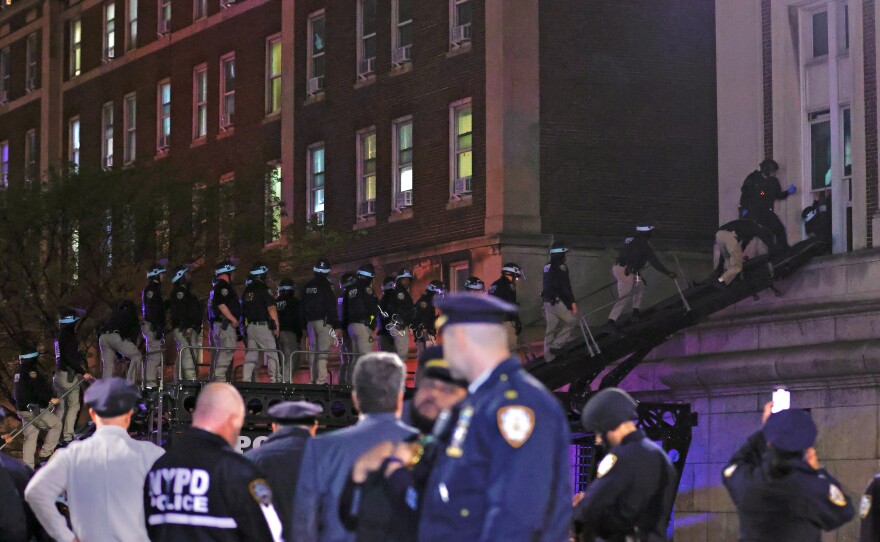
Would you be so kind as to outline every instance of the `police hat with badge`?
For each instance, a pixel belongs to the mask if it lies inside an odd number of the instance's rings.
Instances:
[[[217,263],[214,270],[215,277],[218,277],[222,275],[227,275],[231,273],[237,269],[236,265],[229,259],[225,259]]]
[[[59,311],[59,317],[58,322],[59,326],[62,326],[74,324],[84,316],[86,311],[82,309],[72,308],[64,308]]]
[[[465,380],[454,378],[450,370],[448,362],[443,358],[443,349],[442,345],[436,345],[425,349],[418,359],[418,367],[421,379],[428,378],[437,380],[463,388],[467,388],[468,384]]]
[[[249,276],[254,279],[265,280],[269,272],[269,268],[267,264],[259,261],[254,263],[249,273]]]
[[[437,329],[441,331],[443,327],[456,324],[502,324],[507,315],[517,313],[519,309],[516,305],[511,304],[493,296],[476,296],[464,294],[451,294],[439,300],[434,304],[443,312],[437,321]]]
[[[163,274],[167,272],[166,265],[165,263],[160,261],[161,262],[154,262],[148,269],[145,276],[149,279],[159,277]]]
[[[173,270],[173,272],[171,280],[172,284],[176,284],[182,279],[186,277],[186,275],[190,270],[190,266],[186,264],[176,266]]]
[[[276,423],[280,425],[313,425],[322,414],[325,411],[321,405],[305,401],[283,401],[269,407],[267,411],[268,416]]]
[[[122,416],[133,410],[140,397],[138,389],[131,383],[125,379],[117,377],[113,377],[98,380],[89,386],[84,395],[84,401],[87,406],[95,411],[96,415],[103,418],[112,418]]]
[[[289,278],[284,278],[286,279],[282,279],[278,287],[278,293],[282,292],[293,291],[295,290],[295,284],[293,280]]]

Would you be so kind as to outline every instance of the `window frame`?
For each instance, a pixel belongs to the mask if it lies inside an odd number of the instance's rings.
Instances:
[[[11,48],[8,46],[0,48],[0,103],[11,101]]]
[[[312,144],[307,147],[307,157],[306,161],[307,171],[306,218],[308,223],[312,222],[313,217],[318,216],[316,226],[323,226],[326,222],[326,197],[327,193],[326,150],[325,142],[321,141]],[[317,174],[314,167],[314,152],[320,149],[322,152],[322,164],[323,168],[320,173],[322,177],[322,184],[320,188],[315,188],[315,177]],[[320,189],[323,192],[322,211],[315,211],[315,192]]]
[[[358,221],[363,221],[376,216],[376,196],[371,199],[366,198],[368,177],[372,177],[373,187],[373,193],[377,192],[378,184],[378,133],[375,125],[359,130],[356,134],[356,203],[356,213]],[[365,144],[369,137],[372,137],[375,156],[372,159],[366,157]],[[373,172],[367,173],[367,167],[370,159],[373,163]],[[362,209],[362,204],[366,204],[372,200],[372,206],[367,205],[366,210]]]
[[[281,34],[276,34],[266,38],[266,58],[265,87],[266,91],[264,112],[267,117],[281,114],[283,99],[283,47],[281,41]],[[277,45],[279,69],[277,74],[273,72],[273,50]],[[277,108],[275,108],[275,95],[274,91],[276,82],[278,86],[278,99]]]
[[[24,177],[26,182],[30,183],[36,179],[38,175],[39,145],[36,135],[36,129],[33,128],[26,131],[25,136],[25,151],[24,155],[25,161],[25,173]]]
[[[394,120],[392,124],[392,161],[393,173],[392,208],[401,212],[405,209],[411,209],[413,204],[401,206],[398,201],[398,195],[403,193],[402,186],[402,171],[406,166],[410,167],[411,175],[411,187],[409,191],[413,191],[415,182],[413,153],[414,151],[414,124],[412,115],[408,115]],[[409,125],[411,133],[411,141],[409,149],[410,154],[410,158],[408,162],[402,162],[401,157],[400,130],[403,125]]]
[[[451,262],[447,265],[448,271],[448,278],[447,282],[450,292],[460,292],[464,291],[463,282],[461,288],[459,288],[459,284],[456,279],[456,274],[460,271],[464,271],[465,278],[470,275],[470,262],[467,260],[459,260],[457,261]]]
[[[9,139],[0,141],[0,189],[8,188],[9,184]]]
[[[126,26],[127,30],[125,40],[125,48],[127,52],[137,48],[138,7],[138,0],[127,0],[126,9]]]
[[[103,19],[102,48],[102,58],[103,62],[108,62],[115,58],[116,42],[116,4],[115,0],[108,0],[102,4]],[[110,16],[110,10],[112,7],[112,19]]]
[[[73,165],[74,168],[78,169],[80,165],[81,139],[81,124],[79,115],[76,115],[68,119],[68,162]]]
[[[27,35],[26,42],[25,69],[25,92],[31,92],[39,88],[39,45],[37,32],[33,32]]]
[[[78,77],[82,72],[82,21],[81,17],[77,17],[70,20],[69,27],[69,47],[70,47],[68,60],[69,66],[68,74],[70,78]],[[79,40],[76,39],[76,29],[79,28]]]
[[[171,99],[172,95],[171,82],[170,77],[157,82],[157,90],[156,103],[157,135],[156,146],[157,154],[162,154],[167,153],[170,148],[171,124]],[[168,107],[168,112],[166,116],[163,110],[165,103],[162,96],[162,88],[167,85],[169,99],[167,103]],[[168,128],[167,133],[165,133],[163,120],[168,118]],[[162,143],[162,137],[167,138],[163,147]]]
[[[171,27],[172,11],[171,0],[159,0],[156,2],[157,10],[157,34],[163,36],[171,33]]]
[[[307,93],[312,96],[325,92],[324,85],[324,78],[326,74],[326,24],[325,9],[320,9],[309,14],[307,29],[307,54],[306,73]],[[316,53],[314,50],[314,24],[319,18],[324,22],[323,41],[324,46],[321,52]],[[315,64],[317,58],[324,59],[325,63],[324,68],[324,72],[320,75],[316,75]],[[312,79],[320,79],[320,88],[313,92],[309,89]]]
[[[125,95],[123,99],[123,129],[124,133],[123,152],[123,165],[133,164],[136,159],[137,141],[137,98],[136,91]]]
[[[193,93],[192,97],[193,101],[192,112],[192,141],[198,141],[205,139],[207,135],[208,95],[208,85],[207,64],[203,63],[193,67]]]
[[[114,120],[115,122],[114,102],[109,101],[102,104],[101,111],[101,167],[106,170],[111,169],[114,164],[114,151],[115,131]]]
[[[224,54],[220,57],[219,64],[220,78],[218,91],[220,99],[219,108],[219,126],[221,131],[228,131],[233,129],[235,124],[235,80],[237,76],[236,71],[236,60],[235,51]],[[232,61],[233,81],[233,88],[231,92],[227,88],[226,63]],[[231,113],[227,109],[227,98],[231,96],[232,102]],[[231,118],[226,116],[231,115]]]
[[[474,130],[473,121],[474,117],[473,100],[469,97],[449,104],[449,163],[450,171],[449,190],[450,194],[453,199],[459,199],[463,196],[470,196],[473,192],[473,149]],[[471,152],[471,190],[460,193],[455,195],[454,186],[455,181],[461,178],[467,178],[458,176],[458,156],[464,152]],[[458,112],[469,108],[471,112],[471,144],[469,149],[458,149],[458,139],[462,134],[457,134],[457,123],[456,123]]]
[[[356,64],[357,73],[360,78],[368,78],[375,75],[376,69],[377,46],[378,38],[378,26],[376,22],[378,9],[377,0],[357,0],[357,66]],[[365,34],[364,23],[365,23],[364,12],[364,2],[369,1],[374,2],[374,28],[372,34]],[[374,52],[373,57],[366,57],[366,41],[371,39],[374,40],[373,46]]]
[[[193,0],[193,22],[206,18],[208,15],[208,9],[207,0]]]
[[[472,42],[473,16],[473,0],[449,0],[449,43],[451,48],[466,47]],[[470,3],[471,15],[471,21],[463,24],[459,21],[458,6]],[[453,39],[453,34],[455,33],[455,29],[466,25],[469,29],[464,37],[457,41]]]
[[[414,20],[411,15],[409,19],[405,20],[400,20],[400,2],[403,0],[392,0],[392,61],[395,65],[399,66],[412,61],[412,53],[413,45],[412,40],[406,45],[401,45],[401,32],[404,27],[410,27],[414,26]],[[405,58],[399,57],[397,51],[408,47],[409,51]],[[405,0],[413,2],[416,0]]]

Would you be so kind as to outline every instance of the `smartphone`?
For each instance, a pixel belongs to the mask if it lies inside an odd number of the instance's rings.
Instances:
[[[790,407],[790,391],[780,388],[773,392],[772,396],[773,406],[770,412],[774,413],[789,409]]]

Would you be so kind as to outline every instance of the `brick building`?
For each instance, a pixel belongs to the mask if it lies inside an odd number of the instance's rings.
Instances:
[[[555,238],[573,243],[573,282],[578,296],[608,281],[615,248],[638,220],[649,217],[659,222],[657,247],[677,251],[686,267],[703,266],[717,218],[714,2],[709,0],[668,2],[595,0],[556,2],[484,0],[361,0],[353,2],[258,0],[78,0],[4,0],[0,18],[0,145],[9,182],[36,175],[66,160],[90,167],[121,167],[127,164],[175,163],[208,182],[227,182],[255,163],[278,166],[265,196],[280,195],[287,221],[320,223],[333,230],[359,233],[332,259],[341,272],[369,259],[385,272],[410,264],[417,275],[415,290],[439,276],[457,288],[470,273],[494,281],[504,260],[519,261],[528,276],[521,294],[527,321],[539,321],[540,276],[548,245]],[[233,247],[221,224],[213,242],[218,255]],[[263,209],[269,221],[280,219],[271,209]]]

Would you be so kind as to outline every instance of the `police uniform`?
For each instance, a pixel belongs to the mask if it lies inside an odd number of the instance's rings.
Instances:
[[[39,454],[41,461],[48,459],[58,444],[62,429],[62,421],[52,410],[42,412],[50,407],[50,402],[53,398],[53,393],[46,379],[39,373],[37,352],[25,352],[19,358],[20,364],[14,376],[14,399],[19,416],[23,425],[31,424],[23,431],[24,441],[22,452],[23,462],[29,467],[33,469],[38,437],[41,430],[46,431],[44,442]],[[42,413],[40,419],[35,418]]]
[[[295,352],[300,349],[303,335],[303,326],[301,320],[301,311],[300,302],[294,292],[294,283],[288,279],[284,279],[280,284],[275,304],[276,310],[278,314],[280,330],[278,340],[279,349],[281,350],[288,365],[283,371],[283,381],[290,382],[293,374],[298,370],[301,355]]]
[[[750,437],[744,446],[736,452],[722,471],[723,482],[736,506],[739,518],[741,540],[775,542],[780,541],[819,542],[822,537],[821,532],[836,529],[854,517],[855,509],[841,488],[841,484],[823,468],[816,470],[802,459],[803,452],[815,444],[816,428],[809,414],[802,410],[783,410],[770,416],[763,429]],[[774,474],[774,468],[768,448],[768,443],[778,450],[797,454],[796,459],[790,459],[788,472]]]
[[[29,506],[24,499],[25,488],[33,475],[33,470],[19,461],[0,452],[0,511],[0,540],[7,542],[49,542],[53,539],[47,535]],[[0,406],[0,423],[7,417],[5,410]]]
[[[269,484],[273,489],[274,505],[280,516],[285,540],[293,540],[291,523],[294,513],[294,496],[305,446],[312,437],[311,429],[317,419],[323,412],[323,407],[306,401],[284,401],[269,408],[267,413],[277,425],[275,432],[264,441],[260,446],[245,453],[245,457],[250,460],[262,471],[266,473]]]
[[[396,286],[396,276],[392,275],[385,278],[381,288],[383,293],[382,298],[379,302],[379,310],[380,320],[377,333],[378,346],[380,351],[389,352],[395,352],[393,338],[393,333],[396,333],[397,327],[389,312],[389,307],[394,296],[393,290]]]
[[[275,338],[278,327],[276,322],[277,312],[274,319],[269,312],[275,312],[275,300],[269,288],[262,279],[264,274],[252,275],[252,283],[245,288],[242,298],[242,311],[247,329],[247,351],[245,357],[243,371],[243,381],[248,382],[254,382],[256,378],[256,366],[261,353],[253,349],[274,350],[278,348]],[[277,353],[273,351],[263,353],[267,362],[269,381],[273,383],[280,383],[282,379]]]
[[[241,307],[238,296],[229,282],[219,277],[210,295],[209,302],[212,308],[212,323],[213,340],[215,347],[220,348],[217,354],[212,379],[214,381],[225,381],[227,372],[232,363],[237,342],[236,327],[220,312],[219,307],[224,304],[236,320],[241,320]]]
[[[378,322],[378,299],[375,295],[372,285],[372,270],[363,268],[358,271],[357,282],[345,292],[345,311],[344,319],[347,325],[348,334],[351,340],[352,350],[358,355],[372,352],[374,340],[373,334]],[[352,371],[349,371],[345,382],[340,379],[341,383],[350,383]]]
[[[502,267],[502,276],[490,285],[488,294],[497,297],[502,300],[513,305],[518,305],[517,296],[517,287],[515,277],[521,277],[522,273],[521,268],[515,264],[504,264]],[[518,346],[518,338],[522,331],[522,323],[519,314],[505,315],[504,325],[508,335],[508,347],[512,352],[516,350]]]
[[[544,337],[544,357],[546,361],[552,361],[555,357],[553,350],[561,348],[572,339],[573,324],[576,320],[573,310],[575,299],[569,277],[569,270],[565,260],[565,254],[569,250],[560,243],[554,243],[550,250],[550,261],[543,267],[543,289],[541,294],[546,322],[546,329]]]
[[[301,294],[303,318],[307,325],[309,337],[309,349],[313,352],[318,352],[310,355],[310,383],[315,384],[326,384],[329,376],[327,354],[330,350],[332,343],[331,331],[339,327],[338,317],[337,300],[327,276],[331,270],[328,262],[321,260],[314,267],[314,278],[304,285]]]
[[[391,319],[399,322],[399,327],[390,334],[393,345],[393,351],[404,361],[409,357],[409,346],[410,338],[409,327],[412,322],[414,310],[414,303],[407,287],[401,283],[404,279],[413,277],[408,270],[403,270],[398,274],[395,288],[385,296],[391,295],[387,305],[387,311]]]
[[[53,377],[53,384],[56,396],[61,398],[59,417],[63,420],[62,440],[69,442],[74,436],[76,423],[81,407],[79,390],[67,393],[70,389],[79,386],[86,373],[83,357],[79,350],[79,344],[76,334],[76,322],[79,318],[71,311],[62,314],[59,320],[60,326],[55,342],[55,351],[56,371]]]
[[[166,307],[162,294],[160,276],[166,269],[154,267],[148,283],[142,293],[142,317],[141,328],[146,348],[146,371],[145,386],[155,386],[159,377],[158,373],[163,359],[163,339],[166,327],[166,316],[165,311]]]
[[[559,402],[538,382],[522,369],[517,358],[509,358],[469,383],[469,397],[464,399],[448,445],[439,453],[422,496],[419,535],[421,541],[447,540],[567,541],[571,514],[570,493],[569,434],[567,419]],[[490,296],[452,295],[437,303],[447,326],[471,323],[501,323],[503,315],[517,309]]]
[[[169,312],[171,320],[172,331],[180,357],[178,362],[182,368],[182,377],[187,380],[193,380],[197,379],[196,364],[200,354],[195,350],[189,348],[185,351],[181,351],[185,347],[196,347],[201,346],[202,318],[202,307],[198,299],[192,292],[190,283],[182,273],[178,278],[176,273],[169,301]],[[179,372],[174,377],[180,377]]]
[[[144,483],[143,503],[150,540],[191,542],[260,541],[282,541],[280,520],[274,505],[273,493],[263,473],[250,461],[233,450],[221,436],[191,426],[151,468]]]
[[[130,360],[127,375],[129,381],[136,382],[142,367],[143,357],[136,344],[139,327],[138,317],[134,303],[128,300],[123,300],[116,305],[104,326],[99,339],[99,344],[102,360],[102,378],[112,377],[118,353]]]
[[[435,324],[437,317],[436,309],[433,302],[436,292],[428,290],[418,300],[415,305],[413,322],[416,327],[416,339],[417,353],[420,359],[426,349],[436,344],[436,339],[437,331],[435,328]]]
[[[577,529],[582,530],[587,540],[593,540],[596,535],[609,542],[623,542],[631,540],[661,542],[666,540],[666,533],[674,501],[678,479],[678,473],[664,451],[646,437],[641,430],[635,429],[609,450],[597,467],[597,477],[587,488],[583,497],[574,510],[573,519]],[[594,395],[583,409],[582,422],[586,431],[603,435],[603,445],[610,446],[604,433],[618,428],[621,424],[637,419],[636,403],[628,394],[616,388],[607,388]]]
[[[719,271],[723,263],[724,271],[719,278],[719,282],[727,285],[731,283],[742,270],[743,260],[743,252],[750,242],[756,237],[766,244],[772,254],[778,250],[777,243],[771,232],[767,229],[753,220],[745,219],[739,219],[727,223],[719,227],[715,237],[714,260],[714,268]]]
[[[880,514],[878,514],[878,506],[880,506],[880,473],[872,479],[861,498],[859,507],[860,527],[860,531],[859,542],[877,542],[880,538]]]
[[[783,191],[776,175],[765,176],[761,171],[757,170],[747,176],[741,188],[740,208],[741,216],[753,219],[759,222],[770,230],[784,249],[788,247],[785,229],[775,212],[774,205],[777,200],[784,200],[796,191],[794,185],[790,185],[788,190]]]
[[[616,323],[626,306],[631,303],[634,317],[638,315],[645,286],[645,282],[641,276],[641,271],[648,262],[658,271],[674,279],[675,274],[667,269],[659,260],[649,242],[648,238],[654,228],[654,225],[641,225],[636,228],[636,235],[626,238],[615,263],[612,268],[612,274],[617,282],[618,300],[613,307],[609,316],[610,323]]]

